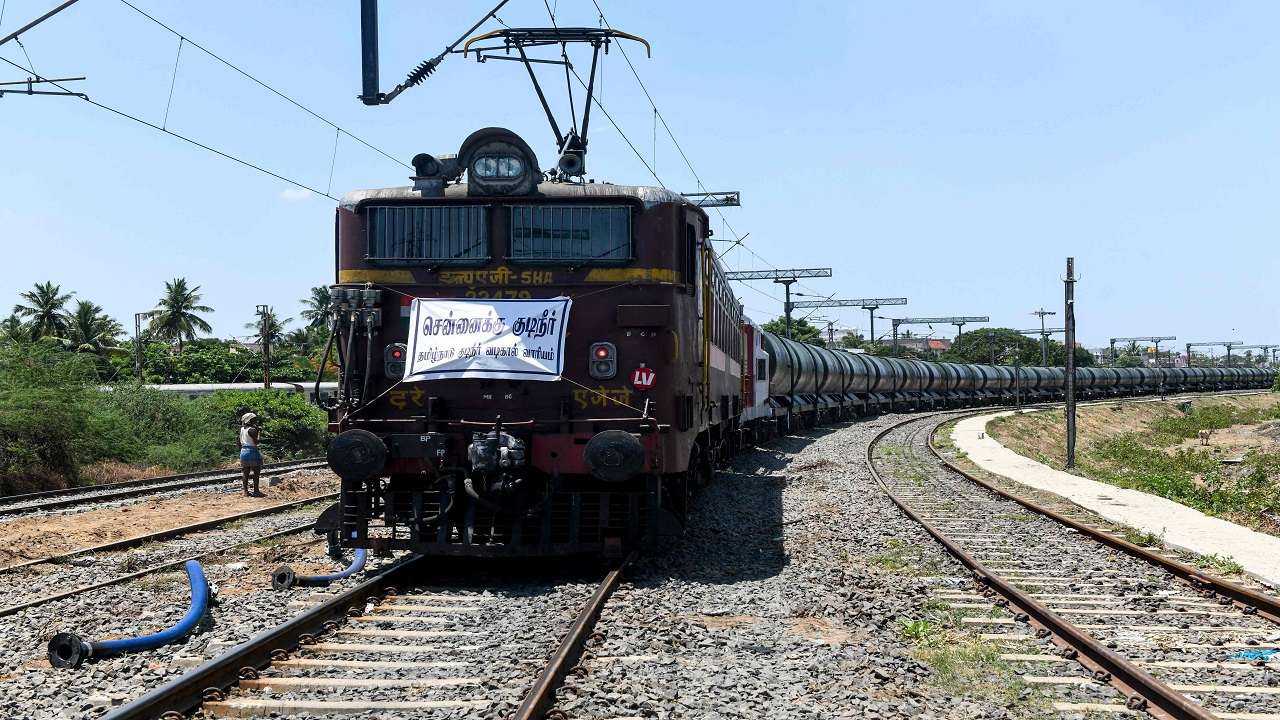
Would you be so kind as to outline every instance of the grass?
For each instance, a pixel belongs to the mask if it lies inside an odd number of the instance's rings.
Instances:
[[[904,454],[905,447],[899,444],[883,443],[878,446],[879,454],[883,457],[898,457]]]
[[[1239,575],[1243,574],[1243,567],[1231,557],[1222,555],[1213,554],[1197,556],[1195,561],[1197,566],[1202,569],[1212,570],[1225,575]]]
[[[870,558],[873,563],[884,571],[894,574],[909,576],[933,576],[943,574],[942,562],[934,556],[929,556],[919,547],[899,539],[890,539],[886,544],[886,550]]]
[[[1157,534],[1143,531],[1130,527],[1125,527],[1123,531],[1124,539],[1133,544],[1143,547],[1163,547],[1164,542],[1163,533]]]
[[[1271,395],[1254,398],[1205,398],[1178,404],[1126,404],[1086,410],[1080,416],[1081,429],[1077,457],[1078,473],[1095,480],[1163,497],[1213,516],[1226,518],[1273,534],[1276,528],[1266,517],[1280,512],[1280,452],[1250,451],[1239,464],[1226,465],[1208,449],[1180,447],[1186,440],[1196,438],[1201,430],[1213,430],[1280,419],[1280,406]],[[988,427],[991,434],[1015,451],[1049,465],[1061,467],[1062,412],[1053,410],[995,419]],[[1139,545],[1152,546],[1161,545],[1160,538],[1139,537],[1129,539]]]
[[[924,643],[920,643],[913,655],[931,669],[930,684],[950,694],[995,699],[1009,705],[1035,702],[1034,698],[1023,698],[1023,691],[1028,687],[1008,663],[1000,659],[1001,650],[994,643],[965,637],[950,638],[933,635]]]

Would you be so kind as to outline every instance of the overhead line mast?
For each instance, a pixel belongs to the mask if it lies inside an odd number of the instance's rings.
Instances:
[[[896,354],[898,347],[898,329],[899,325],[922,324],[952,324],[957,326],[957,338],[961,336],[963,324],[983,322],[990,322],[989,316],[947,316],[945,317],[921,318],[890,318],[893,329],[893,349]]]
[[[798,301],[792,305],[796,308],[856,307],[869,311],[870,317],[869,342],[875,343],[875,311],[882,306],[895,306],[907,304],[909,298],[903,297],[895,298],[879,298],[845,299],[838,300],[826,299],[818,301]],[[801,292],[796,295],[803,295]]]
[[[794,306],[791,300],[791,285],[802,278],[825,277],[832,277],[832,268],[803,268],[801,269],[781,269],[758,271],[729,271],[725,273],[726,279],[739,281],[762,280],[770,280],[784,286],[785,291],[784,310],[786,333],[788,339],[792,339],[792,310]]]

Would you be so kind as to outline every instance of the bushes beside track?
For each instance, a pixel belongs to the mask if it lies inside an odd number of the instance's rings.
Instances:
[[[130,383],[113,386],[110,392],[100,391],[92,357],[33,344],[0,348],[0,493],[7,494],[45,490],[92,482],[94,464],[124,463],[134,467],[157,466],[176,472],[209,468],[234,461],[238,452],[238,419],[250,409],[262,418],[262,450],[268,461],[320,454],[327,442],[326,415],[298,394],[270,391],[220,393],[191,400]]]

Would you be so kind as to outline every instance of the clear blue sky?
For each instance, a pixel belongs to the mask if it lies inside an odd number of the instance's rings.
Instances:
[[[832,265],[835,278],[807,282],[802,291],[848,297],[908,295],[910,315],[987,314],[996,325],[1033,327],[1035,307],[1061,308],[1064,256],[1077,257],[1080,339],[1098,345],[1113,335],[1169,334],[1188,339],[1277,341],[1276,202],[1280,117],[1275,79],[1280,63],[1280,4],[1152,2],[601,2],[612,24],[653,41],[652,59],[629,47],[642,77],[706,185],[743,191],[744,207],[723,211],[752,253],[736,249],[726,258],[734,269]],[[34,282],[49,279],[99,303],[129,327],[134,312],[152,308],[166,278],[183,276],[202,287],[218,335],[241,334],[259,302],[295,317],[306,288],[331,281],[333,203],[72,99],[9,95],[0,100],[4,173],[0,173],[0,310]],[[470,130],[489,125],[509,126],[530,141],[546,165],[553,158],[551,135],[519,64],[448,59],[435,75],[388,106],[368,109],[354,99],[359,90],[358,2],[193,3],[140,0],[140,7],[400,159],[422,151],[451,153]],[[187,45],[181,54],[168,127],[324,190],[328,186],[333,130]],[[178,40],[116,0],[86,0],[22,38],[38,72],[46,76],[88,75],[80,87],[92,97],[159,123],[164,114]],[[463,31],[492,1],[445,2],[382,1],[383,88]],[[652,110],[617,51],[605,60],[602,101],[649,161],[655,154]],[[344,137],[338,148],[332,195],[353,188],[405,184],[408,170]],[[652,183],[653,179],[602,115],[592,121],[590,175],[617,182]],[[694,190],[693,177],[659,127],[655,167],[664,184],[676,190]],[[779,314],[780,287],[760,282],[738,293],[757,319]],[[2,35],[55,4],[55,0],[2,0]],[[515,0],[499,15],[511,25],[546,25],[541,0]],[[597,15],[589,0],[555,2],[561,24],[596,25]],[[822,312],[865,330],[866,312],[851,310]],[[0,55],[26,64],[20,47],[10,42]],[[547,74],[556,102],[563,106],[563,85]],[[733,235],[713,213],[717,238]],[[23,76],[5,67],[0,81]]]

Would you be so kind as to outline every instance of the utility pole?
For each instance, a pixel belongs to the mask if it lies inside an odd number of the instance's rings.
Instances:
[[[1056,311],[1046,311],[1043,307],[1038,310],[1031,313],[1031,314],[1039,316],[1041,328],[1040,327],[1042,358],[1042,366],[1048,366],[1048,360],[1047,353],[1048,333],[1045,327],[1045,315],[1057,315]]]
[[[783,269],[764,271],[730,271],[725,273],[726,279],[739,281],[760,280],[770,280],[784,286],[785,291],[784,310],[786,333],[788,339],[792,338],[792,318],[791,285],[802,278],[832,277],[832,268],[804,268],[802,269]]]
[[[903,297],[896,298],[869,298],[833,300],[828,298],[818,301],[799,301],[793,304],[795,308],[819,307],[823,308],[834,307],[859,307],[869,312],[870,318],[870,333],[868,339],[868,343],[874,343],[876,339],[874,326],[875,312],[880,306],[895,305],[906,305],[909,298]],[[803,293],[795,293],[799,296],[803,296]]]
[[[991,330],[987,330],[987,336],[990,352],[990,364],[994,366],[997,364],[996,348],[995,343],[995,333]]]
[[[1075,381],[1075,354],[1076,324],[1074,310],[1074,257],[1068,257],[1066,263],[1066,276],[1064,280],[1064,322],[1066,353],[1065,389],[1066,417],[1066,469],[1073,469],[1075,464],[1076,418]]]
[[[268,326],[270,309],[268,305],[257,305],[256,308],[260,318],[260,341],[262,345],[263,365],[263,382],[264,388],[271,388],[270,373],[270,331]]]
[[[1041,337],[1042,357],[1042,366],[1048,366],[1047,357],[1047,340],[1049,336],[1065,332],[1065,328],[1050,328],[1042,326],[1040,329],[1035,329],[1017,330],[1020,335],[1032,335]]]
[[[141,335],[141,319],[148,313],[135,313],[135,335],[134,339],[135,349],[135,372],[138,383],[142,383],[144,379],[143,366],[144,353],[143,350],[143,343]]]

